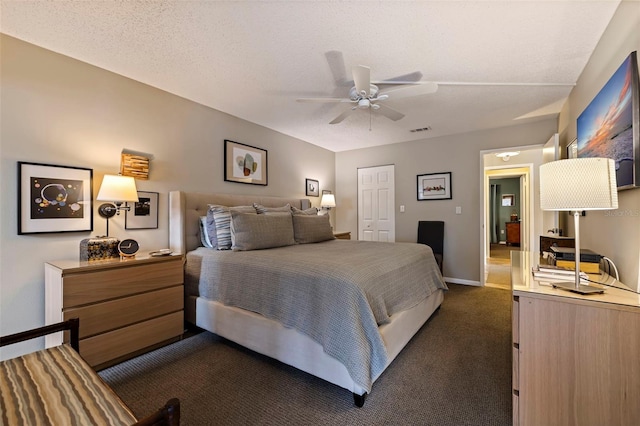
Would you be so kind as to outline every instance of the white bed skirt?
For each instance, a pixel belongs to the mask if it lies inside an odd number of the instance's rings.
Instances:
[[[294,329],[287,328],[278,322],[267,318],[259,314],[222,304],[218,302],[198,297],[193,297],[186,303],[188,312],[189,306],[195,307],[195,324],[199,327],[219,335],[257,352],[275,359],[342,387],[358,395],[364,395],[367,390],[354,383],[345,366],[336,359],[326,354],[320,344]],[[390,322],[379,327],[388,353],[388,366],[443,301],[443,290],[439,290],[413,308],[393,315]],[[194,316],[187,312],[187,320]],[[373,377],[374,382],[379,377]]]

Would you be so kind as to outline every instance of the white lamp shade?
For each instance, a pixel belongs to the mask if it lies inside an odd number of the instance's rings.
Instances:
[[[540,205],[542,210],[559,211],[592,210],[609,210],[618,208],[618,199],[614,160],[605,158],[576,158],[549,162],[540,166]]]
[[[323,194],[321,200],[321,207],[329,208],[336,207],[335,197],[334,194]]]
[[[104,177],[96,199],[99,201],[124,202],[139,202],[134,177],[115,175],[105,175]]]

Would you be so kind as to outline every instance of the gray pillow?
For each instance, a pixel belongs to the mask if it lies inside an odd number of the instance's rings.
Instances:
[[[291,208],[290,204],[286,204],[285,206],[279,207],[266,207],[262,205],[255,203],[254,202],[253,206],[258,214],[264,214],[271,213],[284,212],[291,213]]]
[[[231,228],[232,250],[237,251],[245,251],[272,248],[293,245],[295,244],[292,221],[292,216],[289,214],[249,214],[231,210]]]
[[[307,209],[303,210],[297,208],[293,206],[291,208],[292,215],[293,214],[316,215],[317,215],[318,211],[319,210],[315,207],[311,207]]]
[[[300,244],[313,243],[335,239],[332,230],[329,219],[329,215],[320,215],[322,216],[298,213],[294,213],[292,217],[293,221],[294,237],[296,242]]]
[[[231,223],[231,211],[241,212],[256,215],[256,212],[253,206],[242,206],[230,207],[218,205],[209,205],[209,210],[212,213],[215,224],[217,242],[216,247],[219,250],[230,250],[232,245],[230,223]]]

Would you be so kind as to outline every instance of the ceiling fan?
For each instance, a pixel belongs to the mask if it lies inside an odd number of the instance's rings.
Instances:
[[[296,100],[300,102],[346,103],[352,104],[351,108],[346,110],[330,122],[330,124],[336,124],[341,122],[358,109],[371,111],[373,110],[394,121],[402,119],[404,114],[381,103],[389,99],[398,99],[429,94],[437,91],[438,85],[432,82],[421,82],[420,84],[404,81],[393,80],[376,82],[376,84],[372,84],[370,76],[370,67],[359,65],[352,68],[354,86],[350,89],[348,98],[300,98]],[[385,90],[380,90],[377,84],[382,85],[401,85],[404,86]]]

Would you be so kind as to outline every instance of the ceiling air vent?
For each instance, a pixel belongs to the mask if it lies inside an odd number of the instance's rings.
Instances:
[[[431,127],[429,126],[421,128],[419,128],[410,130],[410,132],[414,132],[412,133],[419,132],[427,131],[431,130]]]

